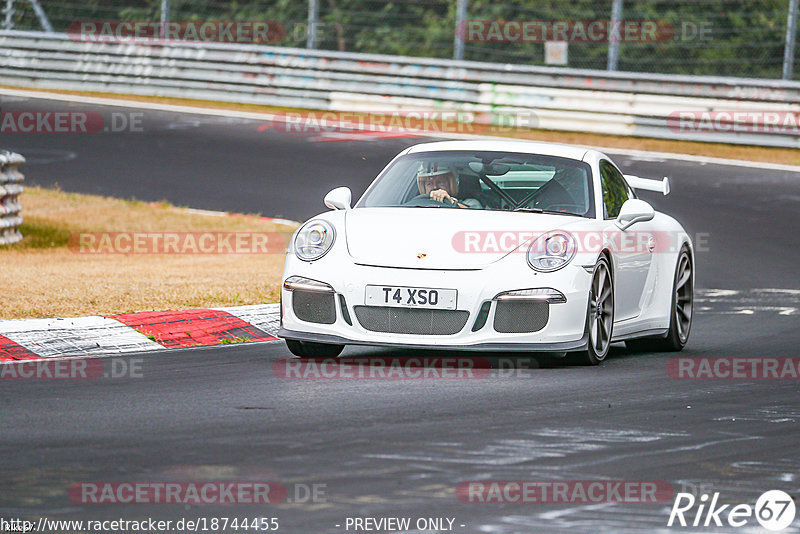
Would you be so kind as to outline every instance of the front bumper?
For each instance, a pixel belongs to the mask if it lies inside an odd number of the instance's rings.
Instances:
[[[419,349],[430,350],[448,350],[494,352],[571,352],[585,350],[588,345],[588,333],[584,334],[582,338],[576,341],[555,343],[482,343],[467,345],[456,344],[452,345],[436,344],[437,345],[394,342],[377,342],[349,339],[334,335],[292,331],[281,327],[278,333],[279,338],[331,344],[377,346],[393,348]]]
[[[277,337],[296,340],[325,343],[432,349],[488,351],[569,352],[587,348],[586,316],[591,275],[580,266],[570,265],[555,273],[538,273],[527,267],[510,269],[502,261],[479,270],[423,270],[367,266],[350,263],[341,269],[333,268],[341,262],[301,262],[291,255],[287,258],[284,280],[296,276],[318,281],[330,286],[333,292],[333,310],[317,323],[301,319],[295,312],[293,304],[294,292],[283,287],[281,298],[281,328]],[[464,326],[454,334],[435,335],[383,332],[366,329],[359,320],[355,306],[366,306],[366,285],[384,285],[427,288],[446,288],[458,290],[456,310],[469,314]],[[502,332],[495,329],[495,315],[498,309],[498,302],[495,297],[505,292],[532,288],[554,288],[566,297],[566,302],[549,304],[547,323],[536,332]],[[483,326],[477,328],[482,310],[489,303],[488,317],[484,312]]]

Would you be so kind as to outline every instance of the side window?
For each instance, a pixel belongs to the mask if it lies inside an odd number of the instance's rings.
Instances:
[[[622,176],[616,168],[607,161],[603,160],[600,163],[601,184],[604,208],[604,219],[612,219],[617,217],[624,202],[631,197],[629,189]]]

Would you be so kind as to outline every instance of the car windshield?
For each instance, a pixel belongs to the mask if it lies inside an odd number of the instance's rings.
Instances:
[[[378,177],[373,185],[361,199],[356,207],[389,207],[462,208],[478,210],[543,212],[588,217],[594,217],[594,206],[590,167],[586,163],[568,158],[522,153],[458,151],[441,151],[405,155],[399,158]]]

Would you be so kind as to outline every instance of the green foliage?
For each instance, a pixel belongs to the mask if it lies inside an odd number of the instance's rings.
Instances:
[[[624,0],[623,19],[630,21],[657,21],[660,28],[672,28],[673,36],[657,42],[623,42],[620,47],[619,69],[629,71],[777,78],[781,75],[788,4],[790,0]],[[448,58],[453,56],[456,10],[456,0],[318,0],[320,6],[318,44],[321,49]],[[280,46],[304,47],[307,35],[308,0],[171,0],[171,20],[267,20],[280,22],[287,31]],[[573,21],[609,20],[612,0],[468,0],[468,20]],[[159,20],[161,0],[84,0],[80,2],[40,1],[57,31],[64,31],[74,22],[105,20]],[[472,60],[537,65],[544,64],[544,44],[539,42],[465,42],[466,59]],[[569,42],[569,67],[605,69],[608,51],[607,42]],[[18,29],[41,29],[28,2],[16,1],[14,21]],[[706,29],[706,35],[698,35],[697,29]]]
[[[23,240],[12,245],[2,247],[2,249],[7,250],[42,249],[67,247],[71,235],[70,231],[50,223],[39,220],[34,217],[27,217],[19,229],[23,236]]]

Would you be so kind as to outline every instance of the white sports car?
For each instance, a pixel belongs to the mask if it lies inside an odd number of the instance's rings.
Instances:
[[[694,258],[692,240],[677,221],[636,198],[636,189],[669,193],[668,179],[658,181],[623,175],[609,157],[598,151],[569,146],[517,141],[449,141],[415,145],[401,152],[383,170],[353,208],[349,188],[336,188],[325,197],[325,205],[332,209],[306,222],[292,237],[287,255],[282,288],[280,333],[293,354],[303,357],[338,357],[346,344],[434,349],[571,353],[586,364],[598,364],[607,356],[611,342],[624,341],[657,350],[681,350],[687,341],[692,321]]]

